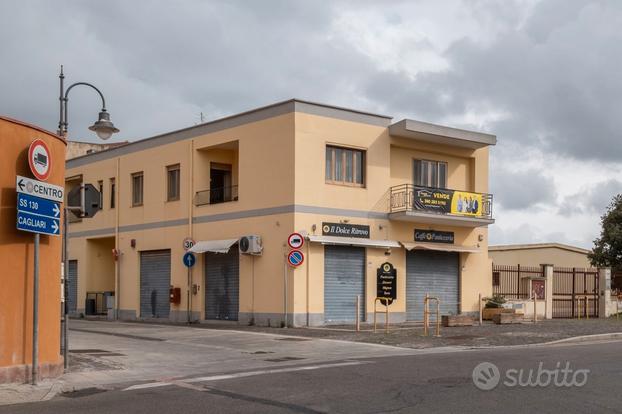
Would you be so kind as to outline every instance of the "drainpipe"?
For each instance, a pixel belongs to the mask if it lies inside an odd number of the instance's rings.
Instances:
[[[116,252],[115,256],[115,269],[116,273],[115,282],[116,286],[115,287],[115,320],[119,320],[121,291],[120,278],[120,261],[121,257],[120,250],[119,231],[120,205],[120,196],[119,198],[120,190],[120,157],[118,157],[116,164],[115,189],[115,195],[114,193],[115,201],[115,248]]]
[[[193,194],[194,188],[194,140],[190,140],[189,168],[189,175],[190,175],[188,195],[189,204],[188,211],[188,229],[189,237],[193,238],[193,216],[194,198]],[[191,266],[188,270],[188,275],[187,288],[188,292],[187,299],[187,319],[188,323],[192,322],[191,312],[192,314],[192,297],[193,293],[192,289],[193,281],[193,269]]]

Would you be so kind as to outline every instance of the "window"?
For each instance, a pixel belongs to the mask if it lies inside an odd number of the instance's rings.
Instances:
[[[132,206],[141,206],[143,203],[143,172],[140,172],[132,174]]]
[[[167,201],[175,201],[180,199],[180,164],[175,164],[177,165],[167,166]]]
[[[325,172],[326,182],[330,183],[357,186],[361,187],[364,185],[365,163],[365,152],[360,150],[330,146],[326,146],[326,170]]]
[[[109,186],[110,190],[110,208],[113,209],[115,208],[115,199],[116,189],[115,178],[110,178],[110,182]]]
[[[98,188],[100,195],[99,203],[100,209],[103,209],[104,203],[104,185],[102,180],[99,180],[98,183]]]
[[[440,188],[447,188],[447,162],[420,160],[414,160],[414,185],[427,187]]]

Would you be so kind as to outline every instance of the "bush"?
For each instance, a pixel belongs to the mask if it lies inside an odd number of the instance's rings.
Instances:
[[[485,308],[500,308],[504,307],[502,305],[506,303],[506,302],[505,298],[501,295],[496,294],[489,298],[485,298],[486,301]]]

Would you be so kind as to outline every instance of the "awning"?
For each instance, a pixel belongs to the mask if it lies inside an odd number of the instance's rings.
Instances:
[[[379,248],[399,248],[400,244],[396,241],[392,240],[380,240],[361,238],[348,237],[330,236],[308,235],[307,237],[310,242],[319,243],[326,245],[342,245],[366,247]]]
[[[202,241],[198,241],[193,247],[189,249],[189,252],[198,253],[210,252],[219,253],[228,253],[230,249],[234,244],[238,242],[238,239],[227,239],[225,240],[218,240]]]
[[[421,250],[430,250],[452,252],[478,253],[482,251],[478,247],[474,246],[462,246],[450,244],[436,243],[414,242],[399,242],[405,249],[410,251],[414,249]]]

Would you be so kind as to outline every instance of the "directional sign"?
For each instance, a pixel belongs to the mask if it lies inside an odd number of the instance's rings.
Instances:
[[[28,153],[28,160],[31,171],[36,178],[43,181],[47,180],[50,174],[52,162],[51,158],[51,154],[47,145],[42,139],[35,139],[30,145]]]
[[[304,239],[302,235],[298,233],[293,233],[289,235],[288,240],[288,245],[293,249],[298,249],[303,246],[304,243]]]
[[[59,219],[33,214],[18,210],[17,215],[17,229],[30,232],[59,236],[60,225]]]
[[[189,252],[188,252],[184,254],[183,258],[183,262],[185,266],[189,268],[194,266],[196,262],[196,257],[193,253]]]
[[[61,209],[60,204],[52,201],[41,198],[31,196],[27,194],[19,193],[17,195],[17,209],[23,212],[46,216],[52,218],[60,218]]]
[[[291,266],[296,267],[300,266],[304,261],[304,254],[299,250],[294,250],[290,251],[287,257],[288,262]]]
[[[60,186],[50,184],[24,177],[18,175],[16,178],[16,192],[21,193],[28,194],[36,197],[43,198],[57,202],[62,203],[64,195],[64,188]]]

